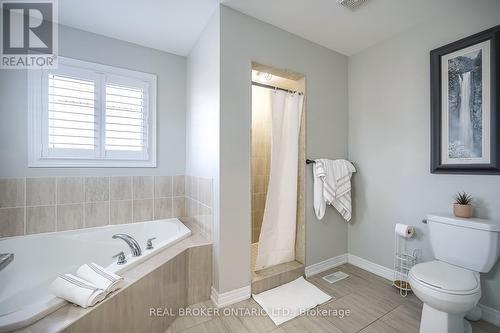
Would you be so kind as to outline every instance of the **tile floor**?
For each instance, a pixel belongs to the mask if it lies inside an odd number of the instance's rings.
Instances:
[[[350,310],[350,315],[343,318],[335,317],[329,317],[305,316],[296,318],[278,327],[266,316],[248,316],[246,312],[228,316],[180,317],[175,320],[166,333],[194,333],[203,332],[226,333],[262,333],[266,332],[279,333],[313,333],[330,332],[334,333],[351,332],[374,333],[418,333],[422,304],[413,294],[405,298],[400,297],[398,292],[391,286],[389,281],[351,265],[346,264],[311,277],[308,280],[332,296],[333,300],[319,307],[323,309]],[[500,332],[500,328],[483,321],[473,323],[473,333],[489,333]],[[332,285],[323,280],[323,276],[338,270],[342,270],[351,276]],[[253,309],[259,309],[259,305],[251,299],[229,306],[233,309],[244,308],[250,313]],[[204,308],[213,306],[212,302],[208,301],[190,307],[194,308]]]

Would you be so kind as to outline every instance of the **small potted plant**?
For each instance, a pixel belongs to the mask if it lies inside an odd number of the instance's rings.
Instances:
[[[458,217],[467,218],[471,218],[472,216],[472,212],[473,208],[471,204],[472,200],[471,196],[465,192],[460,193],[460,191],[455,197],[455,202],[453,206],[453,211],[455,216]]]

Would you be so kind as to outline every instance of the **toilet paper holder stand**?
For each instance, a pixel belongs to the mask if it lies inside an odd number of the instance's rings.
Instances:
[[[408,281],[408,274],[410,270],[418,261],[420,254],[420,250],[416,249],[408,250],[408,240],[414,237],[413,233],[409,238],[402,237],[396,233],[395,235],[394,250],[394,270],[393,286],[399,289],[400,295],[405,298],[411,290],[411,287]],[[426,223],[427,221],[422,220],[423,223]]]

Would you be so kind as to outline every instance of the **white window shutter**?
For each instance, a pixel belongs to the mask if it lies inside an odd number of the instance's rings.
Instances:
[[[53,74],[48,74],[48,119],[47,130],[48,134],[47,149],[80,149],[95,150],[98,136],[97,128],[95,82],[76,78]]]
[[[145,73],[63,57],[59,57],[59,68],[28,73],[29,104],[28,131],[29,135],[28,160],[31,167],[156,167],[156,75]]]
[[[106,151],[117,151],[144,152],[147,146],[147,129],[148,125],[147,118],[145,100],[145,93],[143,89],[139,87],[128,87],[115,84],[106,84],[106,106],[105,129],[105,147]]]

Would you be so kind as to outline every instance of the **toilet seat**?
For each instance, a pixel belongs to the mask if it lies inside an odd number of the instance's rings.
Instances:
[[[433,261],[415,265],[410,271],[408,275],[410,284],[413,291],[418,298],[424,302],[424,304],[444,313],[453,314],[464,314],[471,310],[477,303],[481,296],[481,286],[479,282],[479,274],[468,270],[439,261]]]
[[[437,260],[419,264],[413,267],[409,274],[411,277],[425,287],[433,290],[437,292],[454,295],[470,295],[480,292],[480,277],[478,273],[440,261]]]

